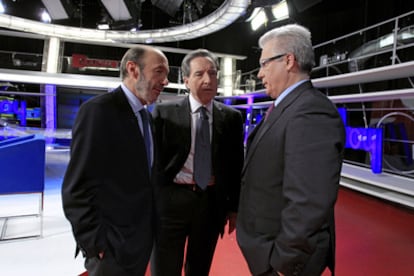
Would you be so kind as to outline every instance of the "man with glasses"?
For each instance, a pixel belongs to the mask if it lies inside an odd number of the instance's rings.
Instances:
[[[258,76],[262,81],[268,95],[274,100],[266,116],[248,137],[246,157],[242,174],[241,192],[237,225],[237,240],[250,269],[253,275],[289,275],[320,276],[327,266],[334,275],[335,239],[334,206],[337,198],[344,147],[344,126],[334,104],[323,94],[313,87],[310,77],[310,73],[314,65],[314,55],[311,42],[311,34],[306,28],[293,24],[271,30],[260,38],[259,45],[262,49]]]

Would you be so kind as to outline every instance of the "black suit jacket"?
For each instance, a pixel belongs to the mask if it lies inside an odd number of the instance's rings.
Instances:
[[[344,144],[344,127],[336,108],[328,98],[312,86],[311,82],[307,81],[296,88],[277,105],[266,121],[259,124],[249,137],[245,162],[242,174],[242,182],[237,229],[237,239],[251,271],[255,276],[272,268],[286,275],[313,275],[310,271],[314,268],[324,264],[325,258],[317,259],[316,252],[326,252],[330,248],[328,255],[330,260],[329,265],[333,271],[335,246],[334,215],[334,205],[337,199]]]
[[[71,158],[64,179],[62,190],[63,207],[67,219],[71,222],[74,236],[78,246],[87,257],[95,257],[100,251],[111,252],[122,267],[147,266],[153,242],[154,204],[154,191],[148,168],[144,141],[136,118],[123,91],[119,87],[112,92],[92,98],[81,106],[74,124],[71,147]]]
[[[237,212],[240,187],[240,174],[243,163],[243,137],[242,118],[240,112],[221,103],[213,101],[213,119],[212,152],[213,173],[215,177],[215,183],[218,197],[217,200],[219,212],[218,221],[223,230],[227,211]],[[158,104],[154,107],[153,114],[157,144],[160,152],[159,161],[159,169],[164,178],[159,185],[167,185],[171,184],[174,178],[184,165],[190,151],[191,143],[191,111],[188,97],[177,101]]]

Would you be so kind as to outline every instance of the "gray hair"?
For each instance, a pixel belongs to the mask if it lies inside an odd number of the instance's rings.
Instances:
[[[128,76],[128,72],[126,66],[127,62],[130,61],[135,62],[141,70],[143,70],[145,66],[143,59],[148,49],[147,47],[140,46],[136,46],[134,47],[129,49],[124,55],[121,61],[120,68],[120,76],[121,80],[123,80]]]
[[[190,74],[190,62],[195,58],[199,57],[203,57],[210,58],[217,70],[219,68],[218,59],[214,54],[209,51],[205,49],[198,49],[190,52],[185,56],[182,62],[181,67],[182,76],[187,78]]]
[[[262,36],[259,40],[259,45],[262,49],[266,43],[270,42],[274,42],[273,47],[278,48],[278,51],[282,51],[284,53],[293,53],[298,63],[301,70],[309,74],[312,70],[315,65],[314,56],[314,52],[312,46],[311,35],[310,31],[306,28],[302,26],[295,24],[289,24],[269,31]]]

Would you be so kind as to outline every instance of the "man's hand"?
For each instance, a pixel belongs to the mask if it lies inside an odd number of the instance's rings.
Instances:
[[[99,259],[102,260],[104,256],[104,252],[102,251],[103,252],[99,252],[98,255]]]

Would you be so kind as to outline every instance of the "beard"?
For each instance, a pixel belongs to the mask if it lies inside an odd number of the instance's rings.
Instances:
[[[143,74],[140,74],[139,80],[137,81],[136,85],[136,89],[139,93],[143,94],[147,94],[145,93],[150,90],[150,86],[149,82],[148,82]]]
[[[153,95],[150,82],[148,82],[144,75],[141,74],[135,86],[137,92],[140,96],[140,97],[146,104],[150,104],[154,102],[156,100],[155,95]]]

